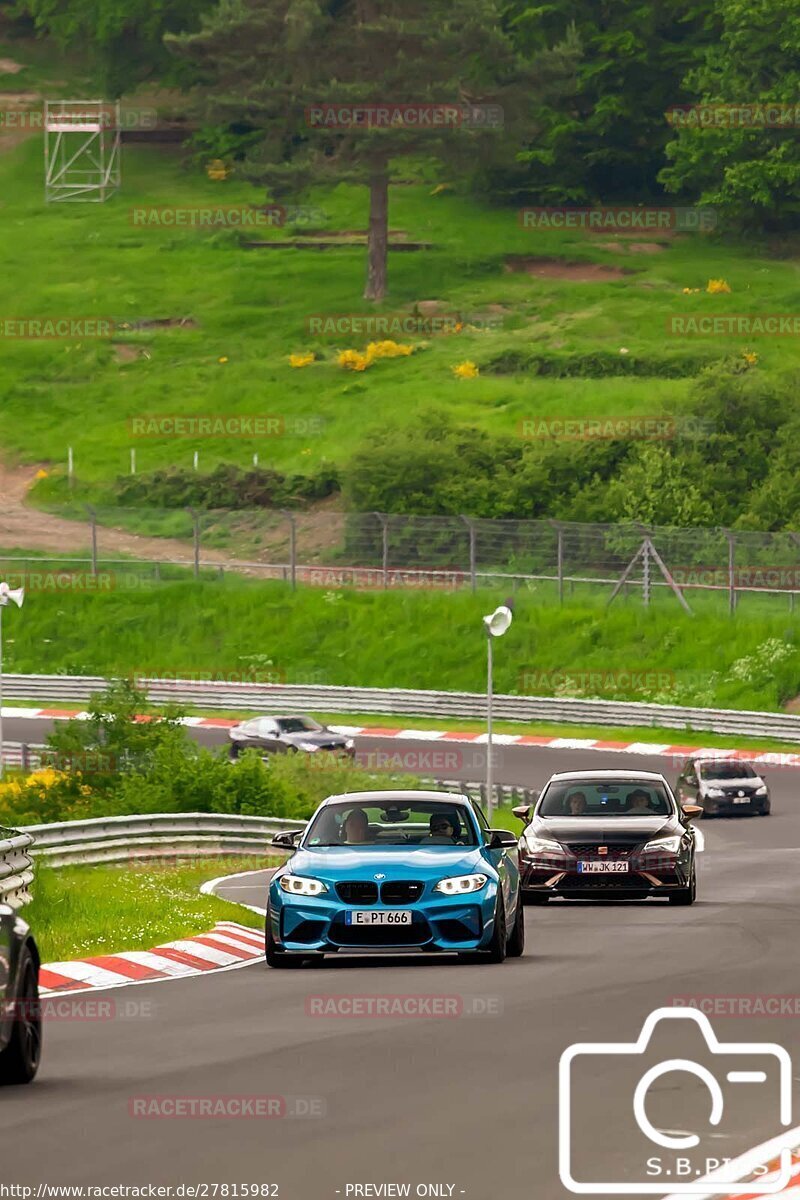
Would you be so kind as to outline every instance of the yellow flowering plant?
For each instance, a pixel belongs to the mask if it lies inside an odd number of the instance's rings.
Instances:
[[[312,364],[315,360],[315,355],[313,351],[306,353],[293,353],[289,355],[289,363],[291,368],[296,369],[300,369]]]
[[[731,288],[725,279],[709,279],[706,290],[710,294],[731,293]]]
[[[478,377],[480,372],[478,367],[474,362],[467,360],[452,367],[453,374],[460,379],[470,379]]]

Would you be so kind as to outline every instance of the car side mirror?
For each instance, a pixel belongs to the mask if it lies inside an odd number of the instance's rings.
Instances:
[[[682,805],[682,814],[690,821],[695,820],[703,814],[703,807],[691,803]]]
[[[302,830],[293,830],[291,831],[281,831],[274,835],[271,842],[273,846],[291,850],[295,849],[304,831]]]
[[[507,830],[492,830],[490,833],[490,839],[488,845],[490,850],[503,849],[517,846],[519,840],[517,835]]]
[[[532,818],[532,806],[528,805],[518,805],[512,808],[512,814],[526,825],[530,823]]]

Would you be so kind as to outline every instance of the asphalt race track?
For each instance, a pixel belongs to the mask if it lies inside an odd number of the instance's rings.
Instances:
[[[136,1008],[107,1020],[48,1021],[44,1067],[33,1087],[0,1093],[0,1182],[29,1185],[206,1184],[214,1197],[213,1185],[277,1184],[281,1200],[333,1200],[337,1197],[397,1195],[403,1191],[353,1190],[355,1185],[411,1184],[410,1195],[548,1200],[569,1195],[558,1179],[558,1057],[573,1041],[633,1042],[648,1014],[680,997],[714,997],[719,1011],[734,997],[794,996],[798,991],[798,932],[800,822],[796,769],[769,769],[773,816],[704,821],[698,904],[688,909],[653,901],[620,905],[558,902],[526,910],[527,954],[500,966],[463,964],[427,956],[385,959],[340,957],[300,970],[269,971],[260,963],[229,972],[104,993]],[[586,1077],[577,1096],[581,1167],[606,1180],[636,1180],[628,1136],[632,1097],[627,1074],[614,1063]],[[604,766],[664,770],[667,759],[521,747],[505,750],[500,778],[537,787],[555,769]],[[134,1098],[284,1096],[276,1119],[143,1117],[132,1115]],[[739,1153],[778,1134],[777,1108],[752,1084],[710,1143],[720,1157]],[[800,1076],[800,1000],[794,1016],[712,1015],[714,1030],[723,1041],[779,1042],[793,1055],[795,1088]],[[320,999],[335,996],[346,1006],[355,997],[438,997],[448,1016],[319,1016]],[[707,1093],[673,1081],[653,1090],[653,1121],[663,1129],[692,1131],[708,1108]],[[239,876],[220,886],[220,894],[257,907],[264,904],[264,876]],[[20,722],[8,721],[7,738],[21,741]],[[663,1175],[662,1195],[670,1192],[676,1177]]]

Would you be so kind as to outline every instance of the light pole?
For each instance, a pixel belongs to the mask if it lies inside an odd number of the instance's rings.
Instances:
[[[0,581],[0,779],[4,775],[3,735],[2,714],[3,692],[2,627],[2,614],[4,608],[11,599],[21,608],[24,598],[24,588],[11,589],[7,583]]]
[[[494,806],[493,786],[492,713],[493,691],[493,638],[502,636],[510,627],[513,615],[509,601],[504,605],[497,608],[491,615],[482,617],[487,636],[487,752],[486,775],[487,804],[490,811]]]

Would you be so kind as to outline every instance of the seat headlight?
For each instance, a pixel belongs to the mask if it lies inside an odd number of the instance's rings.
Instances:
[[[346,739],[344,744],[346,749],[354,749],[354,739],[349,738]]]
[[[322,880],[287,873],[280,876],[279,885],[282,891],[291,894],[307,896],[317,896],[328,891],[328,887]]]
[[[759,796],[763,796],[767,795],[768,790],[766,784],[761,784],[756,790],[755,795]]]
[[[673,835],[660,838],[649,841],[643,848],[644,852],[659,851],[670,853],[677,853],[680,848],[682,839],[681,835]]]
[[[706,790],[706,794],[710,797],[722,797],[725,795],[724,790],[718,787],[709,786]]]
[[[299,745],[302,750],[309,752],[317,751],[319,748],[316,743],[308,742],[300,742]]]
[[[488,876],[479,873],[461,876],[445,878],[436,883],[434,891],[447,895],[461,895],[476,892],[482,889],[488,883]]]
[[[530,836],[521,838],[523,852],[533,857],[545,854],[563,853],[563,848],[560,844],[553,841]]]

